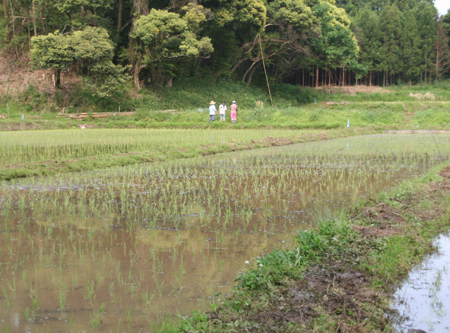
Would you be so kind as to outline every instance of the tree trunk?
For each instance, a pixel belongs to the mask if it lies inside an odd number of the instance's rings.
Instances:
[[[35,4],[34,0],[32,2],[32,7],[33,21],[34,37],[38,36],[37,35],[36,24],[36,17]]]
[[[343,73],[342,78],[343,76],[342,86],[345,86],[345,69],[346,68],[342,67],[342,75]]]
[[[142,68],[141,65],[141,56],[138,56],[138,58],[134,66],[133,71],[133,76],[134,84],[137,89],[138,89],[142,88],[140,86],[139,75]]]
[[[302,69],[302,87],[306,86],[303,84],[305,83],[304,76],[304,69]]]
[[[372,84],[372,71],[369,71],[369,85],[371,88]]]
[[[248,74],[249,74],[249,73],[253,68],[257,62],[259,62],[260,59],[255,59],[257,60],[253,61],[252,65],[250,67],[245,73],[243,77],[242,82],[245,82]]]
[[[319,69],[317,65],[316,68],[316,80],[315,87],[318,88],[319,84]]]
[[[247,83],[247,86],[250,86],[253,76],[255,72],[255,70],[260,66],[255,66],[250,73],[249,76]]]
[[[10,4],[12,20],[12,26],[13,38],[17,37],[16,36],[15,27],[15,20],[14,9],[11,0],[10,0]],[[15,51],[17,58],[19,55],[17,47],[17,43],[15,46]]]
[[[43,34],[46,34],[46,31],[44,21],[43,19],[40,20],[41,22]],[[42,13],[40,6],[38,6],[39,10],[39,14],[42,19],[42,16],[43,18]]]
[[[60,69],[56,69],[55,72],[55,88],[60,88],[61,86],[61,71]]]
[[[427,68],[428,64],[427,62],[428,58],[427,49],[427,43],[425,43],[426,48],[425,55],[425,84],[427,84]]]
[[[7,8],[7,4],[6,0],[3,0],[4,14],[5,22],[5,26],[7,32],[8,30],[8,19]]]
[[[436,81],[438,81],[439,71],[438,67],[439,59],[439,53],[437,50],[436,55]]]
[[[119,0],[118,13],[117,33],[119,34],[122,27],[122,20],[123,4],[123,0]]]

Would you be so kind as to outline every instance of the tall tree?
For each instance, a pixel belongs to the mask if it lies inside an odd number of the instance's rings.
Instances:
[[[437,14],[437,11],[433,4],[431,4],[424,2],[419,2],[414,8],[416,18],[418,26],[420,27],[418,36],[419,36],[421,44],[420,46],[421,54],[423,62],[422,70],[424,74],[424,79],[425,85],[428,81],[429,72],[433,70],[433,62],[432,60],[434,52],[434,47],[436,39],[436,23],[435,18]]]
[[[417,78],[420,74],[423,61],[421,54],[421,43],[418,24],[414,13],[411,9],[407,9],[403,14],[403,25],[400,45],[401,47],[401,55],[400,60],[402,63],[402,71],[405,76],[404,80],[408,80],[411,85],[414,78]]]
[[[445,27],[442,15],[441,17],[438,18],[437,25],[437,32],[435,46],[435,64],[436,80],[441,79],[443,75],[447,74],[447,72],[450,68],[450,47],[449,42],[448,31]]]
[[[367,69],[357,63],[357,55],[359,51],[359,47],[356,39],[350,28],[351,22],[344,10],[336,7],[328,3],[322,3],[313,7],[314,14],[320,22],[321,32],[320,38],[312,38],[311,41],[312,48],[317,58],[316,63],[317,68],[335,68],[339,67],[342,68],[342,84],[345,84],[345,69],[349,67],[353,68],[356,72],[363,72]],[[316,86],[318,86],[318,70],[316,73]]]
[[[380,14],[379,23],[379,29],[382,36],[382,42],[380,50],[382,55],[382,59],[377,68],[384,73],[383,80],[383,85],[387,85],[390,77],[392,85],[392,78],[394,74],[399,72],[401,68],[400,63],[400,46],[401,30],[400,13],[398,9],[395,5],[385,6]]]
[[[383,58],[381,51],[382,37],[379,28],[379,18],[377,14],[367,6],[359,11],[355,19],[356,27],[356,36],[359,43],[360,50],[359,57],[359,62],[366,67],[369,72],[369,78],[368,76],[369,85],[371,86],[373,82],[373,72],[376,71]]]
[[[152,67],[152,79],[156,82],[158,78],[154,68],[155,62],[165,61],[169,61],[176,58],[187,57],[192,57],[194,58],[210,54],[213,50],[210,38],[206,37],[198,38],[197,34],[201,25],[206,19],[207,11],[200,5],[191,4],[185,7],[185,15],[181,16],[176,13],[172,13],[166,10],[160,10],[152,9],[148,15],[143,15],[136,20],[133,32],[132,37],[136,42],[136,51],[138,59],[135,66],[139,66],[134,68],[134,82],[136,87],[140,87],[139,78],[140,70],[148,66]]]
[[[120,85],[126,82],[127,77],[124,73],[125,68],[113,64],[112,59],[114,55],[114,46],[106,30],[102,28],[88,27],[86,29],[77,31],[72,34],[65,35],[58,32],[32,38],[32,44],[31,57],[35,66],[42,68],[50,68],[54,70],[55,80],[55,86],[59,88],[61,85],[61,72],[67,69],[72,63],[76,62],[79,64],[80,74],[90,77],[94,77],[96,82],[95,91],[100,96],[109,96]]]

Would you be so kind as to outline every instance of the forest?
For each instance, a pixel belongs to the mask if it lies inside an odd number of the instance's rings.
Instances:
[[[196,0],[2,0],[0,24],[0,36],[3,52],[18,59],[27,54],[34,68],[53,69],[56,88],[61,85],[61,73],[70,69],[78,73],[100,96],[107,97],[118,87],[128,84],[137,88],[157,86],[171,86],[178,78],[197,77],[213,82],[228,79],[253,84],[285,83],[313,87],[328,85],[350,85],[359,84],[384,86],[435,82],[450,77],[450,12],[440,17],[431,0]]]

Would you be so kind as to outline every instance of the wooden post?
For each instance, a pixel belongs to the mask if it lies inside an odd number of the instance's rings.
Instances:
[[[263,64],[266,80],[268,88],[270,98],[272,107],[274,105],[271,93],[269,82],[267,75],[265,63],[263,54],[261,42],[261,37],[259,33],[259,41],[261,56]]]

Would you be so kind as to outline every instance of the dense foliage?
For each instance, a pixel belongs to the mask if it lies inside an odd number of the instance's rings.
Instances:
[[[93,83],[99,96],[110,96],[113,90],[125,82],[133,82],[136,87],[162,85],[170,85],[179,77],[201,77],[211,82],[230,77],[247,83],[256,82],[280,82],[313,86],[336,84],[342,85],[360,83],[375,85],[428,82],[450,76],[450,56],[449,41],[450,13],[440,18],[432,1],[410,0],[381,1],[373,0],[99,0],[92,1],[83,0],[2,0],[0,24],[0,38],[6,51],[16,56],[31,50],[31,57],[36,68],[53,68],[58,86],[60,74],[71,66]]]

